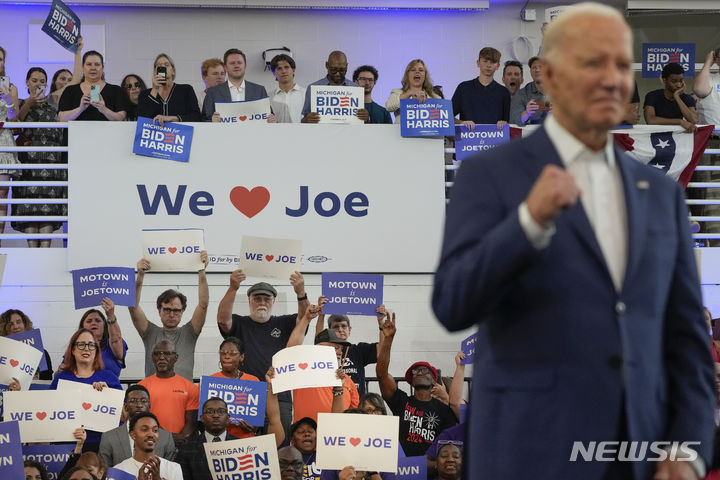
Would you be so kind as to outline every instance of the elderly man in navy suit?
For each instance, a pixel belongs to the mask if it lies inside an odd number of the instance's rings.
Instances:
[[[713,431],[713,371],[682,187],[661,173],[625,156],[614,144],[609,130],[621,121],[632,90],[632,34],[622,15],[615,9],[595,3],[572,6],[550,25],[543,44],[543,79],[555,107],[543,126],[526,138],[509,143],[464,161],[451,193],[442,254],[435,281],[432,306],[441,322],[452,331],[478,325],[466,458],[468,479],[606,479],[671,480],[702,478],[711,454]]]
[[[245,80],[246,62],[246,56],[240,49],[232,48],[225,52],[223,60],[227,73],[228,81],[207,89],[206,97],[203,102],[202,115],[204,121],[220,122],[220,115],[215,111],[215,102],[251,101],[268,97],[265,87]]]

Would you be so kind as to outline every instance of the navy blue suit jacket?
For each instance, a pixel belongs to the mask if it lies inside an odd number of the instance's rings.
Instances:
[[[215,111],[215,102],[231,102],[232,98],[227,81],[207,89],[205,100],[203,101],[202,116],[202,121],[211,121],[212,116]],[[248,101],[256,100],[268,97],[265,87],[245,80],[245,100]]]
[[[464,161],[451,192],[442,254],[435,281],[432,306],[441,322],[452,331],[478,326],[468,432],[467,478],[600,479],[609,464],[599,462],[569,461],[574,441],[617,441],[620,422],[624,421],[628,441],[701,441],[693,446],[708,463],[713,439],[714,375],[683,191],[677,183],[615,149],[625,195],[628,224],[628,259],[625,278],[620,293],[615,289],[596,238],[580,201],[556,217],[556,232],[547,248],[538,251],[530,244],[519,222],[518,209],[546,164],[563,165],[543,127],[527,138],[514,141]],[[634,462],[635,479],[650,479],[657,463]]]

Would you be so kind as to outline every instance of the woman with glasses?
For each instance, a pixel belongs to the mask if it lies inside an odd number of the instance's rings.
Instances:
[[[122,80],[121,84],[126,102],[127,112],[126,120],[131,121],[136,121],[138,116],[137,111],[140,94],[143,91],[147,88],[145,83],[139,75],[133,74],[128,74]]]
[[[175,64],[168,54],[161,53],[156,57],[153,69],[152,88],[141,92],[138,107],[138,116],[153,119],[153,122],[163,126],[165,122],[197,122],[201,120],[200,110],[194,90],[190,84],[175,84]]]
[[[382,398],[378,393],[368,392],[361,396],[359,402],[359,407],[365,414],[382,415],[387,415],[387,411],[384,402]]]
[[[85,312],[81,318],[78,326],[79,330],[83,328],[93,332],[95,342],[99,345],[102,360],[104,365],[104,369],[119,378],[121,370],[125,368],[125,356],[128,348],[126,343],[122,337],[122,333],[114,311],[115,305],[109,298],[103,298],[101,306],[105,312],[105,316],[99,309],[92,309]]]
[[[51,391],[57,389],[58,380],[67,380],[92,385],[96,390],[101,391],[106,388],[122,389],[118,379],[114,374],[104,369],[102,358],[98,351],[100,346],[95,340],[94,333],[85,328],[81,328],[72,335],[66,350],[63,363],[54,378],[50,386]],[[100,432],[87,431],[87,438],[83,451],[93,451],[97,452],[101,435]]]

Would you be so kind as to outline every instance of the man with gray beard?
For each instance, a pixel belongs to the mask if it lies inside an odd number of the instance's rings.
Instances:
[[[264,378],[272,362],[272,356],[287,346],[293,332],[309,306],[305,289],[303,276],[297,271],[290,276],[290,282],[297,296],[298,314],[273,316],[271,312],[277,296],[277,290],[271,285],[265,282],[256,283],[247,290],[249,301],[250,316],[234,315],[233,308],[237,291],[246,277],[242,269],[237,269],[230,275],[230,286],[218,306],[217,322],[221,335],[225,338],[233,336],[243,341],[245,349],[244,371],[259,378]],[[292,421],[292,400],[290,392],[282,392],[278,396],[283,427],[287,432]],[[306,330],[301,325],[295,335],[304,337]]]

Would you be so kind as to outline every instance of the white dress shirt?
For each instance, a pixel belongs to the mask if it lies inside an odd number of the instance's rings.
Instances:
[[[216,436],[220,438],[220,441],[225,441],[227,432],[225,431],[218,435],[213,435],[205,431],[204,434],[206,439],[206,443],[212,443],[214,438],[216,437]]]
[[[627,264],[627,247],[628,237],[627,214],[622,179],[614,154],[612,137],[610,133],[603,151],[592,151],[558,123],[551,114],[545,122],[544,127],[564,166],[571,175],[581,192],[580,199],[585,212],[594,232],[617,292],[621,290]],[[520,223],[529,240],[536,248],[541,249],[547,246],[555,232],[555,225],[539,226],[530,215],[525,201],[519,208]]]
[[[228,84],[231,96],[232,101],[245,101],[245,82],[244,77],[241,84],[238,88],[228,79]]]
[[[295,84],[287,93],[278,86],[271,94],[270,99],[270,104],[274,115],[276,116],[278,123],[300,123],[302,116],[302,111],[305,99],[306,89]]]

